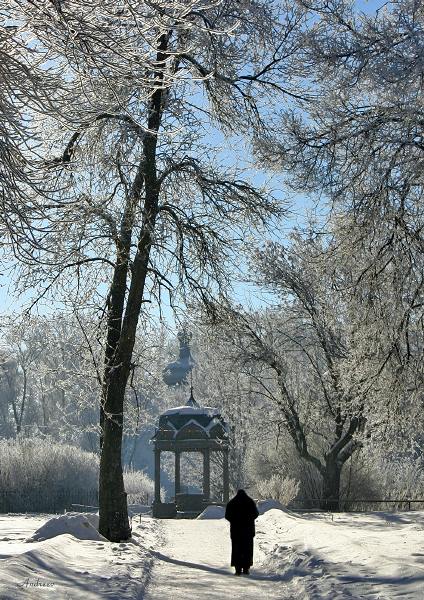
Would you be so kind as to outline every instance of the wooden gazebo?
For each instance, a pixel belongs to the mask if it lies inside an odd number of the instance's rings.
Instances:
[[[229,498],[229,478],[228,455],[229,449],[228,428],[218,409],[200,406],[195,400],[192,392],[186,405],[168,410],[159,416],[159,425],[152,440],[154,446],[155,464],[155,495],[153,507],[153,516],[165,518],[175,517],[179,514],[183,516],[194,516],[198,514],[212,501],[210,497],[210,464],[211,452],[221,452],[223,456],[223,495],[222,500],[225,504]],[[203,454],[203,494],[182,494],[180,480],[180,461],[182,452],[199,452]],[[175,502],[161,503],[160,489],[161,451],[172,451],[175,455]]]

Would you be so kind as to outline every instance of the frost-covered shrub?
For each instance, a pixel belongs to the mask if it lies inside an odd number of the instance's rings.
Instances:
[[[347,509],[386,510],[405,509],[407,499],[419,499],[424,498],[424,471],[422,459],[415,460],[411,457],[390,459],[371,452],[368,456],[364,455],[362,460],[347,466],[343,482],[343,492],[342,496]],[[399,500],[399,502],[377,503],[366,504],[366,500],[378,500]],[[415,508],[422,508],[422,505],[415,505]]]
[[[383,460],[379,469],[381,485],[386,494],[391,490],[391,496],[401,500],[414,499],[412,498],[420,499],[424,498],[424,468],[421,460],[411,460],[405,459],[395,461]]]
[[[271,450],[267,448],[257,451],[252,454],[249,467],[249,471],[253,480],[253,488],[257,488],[258,482],[268,480],[276,474],[295,481],[299,483],[299,487],[297,497],[302,506],[310,504],[311,506],[316,504],[316,499],[321,497],[322,489],[322,477],[314,466],[299,457],[296,451],[290,443],[284,444],[277,450]]]
[[[381,499],[385,497],[384,493],[378,480],[379,475],[366,459],[366,457],[359,454],[355,456],[346,463],[342,472],[341,483],[341,509],[352,510],[375,509],[375,505],[367,505],[363,500],[372,499]]]
[[[17,511],[51,511],[62,510],[71,503],[92,504],[96,502],[99,464],[98,456],[69,445],[56,443],[48,439],[18,438],[14,440],[0,440],[0,483],[2,510]]]
[[[45,486],[50,490],[56,487],[66,488],[75,487],[92,489],[98,487],[98,477],[99,461],[98,456],[69,445],[56,443],[48,439],[22,439],[18,438],[14,440],[0,441],[0,487],[5,490],[12,490]]]
[[[295,499],[298,494],[300,485],[298,481],[280,474],[274,474],[269,479],[259,480],[256,484],[257,493],[260,499],[272,499],[277,500],[282,504],[286,506]]]
[[[124,469],[124,485],[127,496],[128,504],[149,504],[153,498],[154,494],[154,482],[142,471],[128,469]]]

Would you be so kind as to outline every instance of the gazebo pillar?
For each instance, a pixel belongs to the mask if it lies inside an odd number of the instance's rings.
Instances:
[[[154,500],[155,504],[161,503],[160,490],[160,477],[161,459],[160,455],[161,451],[155,447],[154,453],[155,461],[154,467],[155,475],[155,482],[154,489],[155,495]]]
[[[203,450],[203,493],[205,501],[210,499],[210,452],[209,448]]]
[[[181,454],[180,450],[176,450],[175,453],[175,498],[180,492],[181,487],[180,480],[180,460]]]
[[[226,504],[229,500],[229,468],[228,453],[228,449],[225,449],[223,453],[223,500]]]

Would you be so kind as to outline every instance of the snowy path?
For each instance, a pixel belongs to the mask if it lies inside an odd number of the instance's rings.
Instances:
[[[163,600],[167,599],[178,600],[196,599],[209,600],[241,599],[246,600],[282,600],[299,596],[293,594],[293,588],[289,588],[279,577],[271,576],[262,571],[261,566],[265,559],[257,542],[255,546],[254,566],[249,577],[244,576],[236,577],[229,564],[230,554],[229,525],[221,519],[219,520],[167,520],[161,522],[163,541],[163,546],[155,554],[155,561],[150,583],[144,600]]]

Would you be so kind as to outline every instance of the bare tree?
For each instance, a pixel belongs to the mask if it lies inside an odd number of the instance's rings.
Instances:
[[[225,323],[232,335],[229,339],[241,367],[250,377],[257,391],[276,406],[279,421],[291,438],[298,455],[318,470],[323,482],[322,507],[338,510],[340,495],[340,481],[343,465],[361,445],[368,410],[365,386],[358,376],[352,379],[349,364],[355,349],[348,305],[337,287],[338,282],[349,276],[340,269],[334,270],[335,265],[319,243],[296,236],[290,249],[271,242],[257,255],[256,270],[258,280],[276,294],[278,305],[265,311],[246,313],[230,310],[230,320]]]
[[[297,190],[319,195],[327,204],[330,223],[316,225],[333,235],[341,263],[350,262],[353,276],[352,293],[356,295],[359,323],[381,336],[380,368],[388,361],[395,360],[401,368],[421,369],[419,357],[422,353],[424,275],[423,264],[423,176],[422,109],[421,102],[423,71],[421,57],[424,38],[422,26],[423,10],[421,3],[410,0],[388,2],[373,14],[361,14],[350,1],[325,2],[300,0],[313,20],[313,26],[305,31],[302,54],[309,71],[308,84],[314,80],[316,98],[298,104],[295,110],[284,113],[272,135],[258,136],[257,153],[269,165],[286,170],[292,186]]]
[[[100,469],[100,532],[112,541],[130,537],[121,462],[124,393],[133,368],[133,350],[139,318],[148,303],[160,304],[163,292],[169,295],[171,304],[193,292],[207,304],[213,293],[223,293],[228,281],[226,270],[236,247],[253,225],[259,225],[280,209],[271,197],[244,180],[237,169],[219,168],[219,154],[211,137],[216,125],[225,133],[240,134],[266,127],[268,111],[295,96],[299,69],[290,64],[297,48],[297,32],[304,14],[288,4],[227,0],[179,2],[116,2],[82,1],[38,5],[17,0],[12,4],[43,45],[57,55],[69,108],[58,131],[58,118],[43,121],[47,173],[57,183],[55,200],[44,204],[42,217],[35,216],[30,226],[41,231],[36,249],[21,251],[21,287],[39,287],[38,299],[47,299],[51,291],[61,289],[69,302],[105,313],[105,336],[101,410],[102,446]]]

